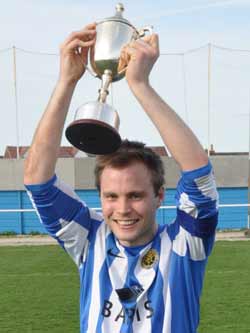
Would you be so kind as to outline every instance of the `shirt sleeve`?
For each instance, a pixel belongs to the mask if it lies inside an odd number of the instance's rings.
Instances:
[[[217,225],[218,217],[218,195],[213,170],[210,162],[205,166],[192,171],[182,172],[182,176],[178,184],[176,194],[177,214],[177,218],[181,226],[193,236],[204,237],[209,236],[214,233]]]
[[[209,162],[206,166],[192,171],[183,172],[177,187],[176,197],[177,211],[177,219],[168,227],[168,233],[172,241],[172,253],[169,266],[169,287],[171,296],[172,318],[172,325],[171,329],[175,332],[196,332],[199,322],[199,316],[200,308],[199,304],[207,261],[213,247],[218,216],[218,198],[212,166]]]
[[[84,250],[89,241],[91,241],[91,236],[98,227],[102,221],[102,216],[89,209],[85,204],[76,194],[73,189],[58,179],[55,174],[50,180],[45,183],[33,185],[25,185],[27,192],[40,220],[43,224],[50,235],[56,239],[59,243],[69,254],[78,266],[79,266],[84,255]]]
[[[175,220],[168,228],[168,233],[173,243],[173,250],[179,257],[187,257],[194,261],[206,260],[210,253],[213,247],[215,236],[215,232],[218,220],[218,196],[212,167],[210,161],[207,165],[198,169],[182,173],[181,177],[178,183],[176,194],[177,216]]]

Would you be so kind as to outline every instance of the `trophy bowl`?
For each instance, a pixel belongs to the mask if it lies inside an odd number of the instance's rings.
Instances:
[[[116,6],[116,14],[97,23],[96,30],[96,41],[92,54],[91,52],[90,61],[92,69],[95,74],[95,76],[101,78],[104,73],[106,69],[110,70],[112,74],[112,82],[118,81],[124,77],[126,68],[120,69],[121,51],[123,47],[132,41],[137,39],[143,37],[148,30],[152,34],[152,27],[150,26],[138,30],[127,20],[123,16],[124,7],[120,2]]]

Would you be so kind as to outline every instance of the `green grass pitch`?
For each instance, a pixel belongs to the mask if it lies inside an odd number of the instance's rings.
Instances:
[[[79,282],[77,269],[69,257],[57,246],[22,246],[18,247],[0,247],[0,333],[13,333],[46,332],[55,333],[63,332],[72,333],[79,332],[79,320],[78,307]],[[220,241],[215,244],[214,250],[209,260],[201,302],[201,317],[199,333],[250,333],[250,241],[233,242],[225,241]]]

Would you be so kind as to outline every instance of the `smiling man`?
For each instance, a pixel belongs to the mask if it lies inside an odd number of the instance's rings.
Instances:
[[[102,210],[104,219],[121,244],[124,246],[134,246],[143,245],[152,240],[157,230],[157,225],[155,221],[155,214],[156,210],[160,205],[164,195],[164,190],[162,186],[156,194],[154,190],[152,177],[148,168],[141,162],[127,159],[125,166],[122,165],[119,167],[106,166],[103,170],[100,179],[100,194],[102,206]],[[127,144],[124,141],[123,147]],[[129,154],[127,151],[125,154]]]
[[[50,233],[73,259],[79,269],[80,281],[80,333],[196,333],[199,322],[199,302],[207,259],[212,249],[217,221],[217,194],[211,165],[202,147],[193,133],[178,116],[157,94],[149,83],[149,75],[153,66],[159,55],[158,35],[154,34],[131,43],[124,48],[124,59],[128,59],[126,78],[129,86],[134,95],[159,132],[167,148],[180,167],[181,174],[176,193],[177,214],[175,220],[169,225],[157,225],[156,212],[164,197],[164,169],[160,157],[142,143],[124,140],[116,152],[109,155],[97,157],[95,170],[96,184],[100,194],[102,209],[101,215],[86,206],[69,187],[61,182],[54,173],[65,120],[73,93],[78,81],[84,73],[89,50],[95,43],[95,24],[91,24],[81,30],[73,33],[66,39],[61,48],[61,61],[59,78],[47,108],[37,128],[25,165],[25,175],[24,179],[28,192],[42,222]]]

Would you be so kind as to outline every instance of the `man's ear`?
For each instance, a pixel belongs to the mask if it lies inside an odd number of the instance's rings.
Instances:
[[[161,205],[164,199],[165,194],[165,190],[163,186],[159,189],[158,196],[158,203],[157,207],[158,209]]]

